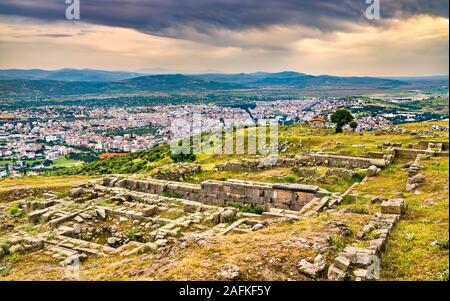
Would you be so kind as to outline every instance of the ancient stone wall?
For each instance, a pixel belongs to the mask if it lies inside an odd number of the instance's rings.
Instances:
[[[208,180],[199,185],[177,182],[172,182],[153,179],[140,180],[129,178],[121,178],[110,176],[103,179],[103,185],[111,187],[119,187],[137,191],[170,196],[222,206],[226,206],[231,204],[250,205],[258,205],[264,210],[268,210],[271,208],[277,208],[297,211],[314,198],[318,196],[322,196],[328,193],[326,190],[320,190],[318,186],[291,184],[277,184],[249,182],[236,180],[220,181]]]
[[[241,205],[250,204],[259,205],[263,208],[265,208],[265,204],[270,204],[272,201],[273,191],[270,184],[255,183],[240,181],[233,181],[233,180],[225,182],[221,181],[208,180],[201,184],[202,196],[203,201],[210,202],[222,206],[233,203],[243,204]]]
[[[421,154],[430,155],[436,157],[448,157],[450,153],[446,152],[435,152],[426,150],[414,149],[405,149],[395,148],[394,150],[394,154],[396,158],[402,158],[413,159],[417,157],[417,155]]]
[[[232,161],[225,163],[221,164],[217,164],[216,167],[218,170],[235,171],[254,171],[265,168],[261,165],[259,160],[246,160],[244,161]]]
[[[427,150],[430,146],[440,145],[440,150],[443,151],[448,151],[449,149],[449,143],[447,142],[443,142],[425,141],[426,140],[418,142],[417,146],[414,147],[414,148],[423,150]]]
[[[382,152],[368,152],[367,155],[367,157],[372,158],[379,159],[383,159],[385,154]]]
[[[182,198],[195,201],[200,199],[201,197],[201,192],[202,194],[201,188],[199,185],[184,183],[173,182],[168,184],[167,185],[165,190],[168,194],[169,195],[178,196]]]
[[[162,180],[154,179],[138,180],[129,178],[125,178],[118,180],[111,180],[112,176],[104,178],[103,183],[106,186],[113,186],[125,188],[136,191],[149,193],[156,194],[166,194],[170,196],[183,198],[191,200],[199,200],[201,195],[201,189],[200,185],[196,185],[187,183],[177,182],[173,182]]]
[[[300,163],[312,165],[322,165],[334,167],[351,168],[349,169],[358,168],[368,168],[373,165],[377,167],[384,168],[387,164],[386,160],[382,159],[378,159],[359,157],[342,156],[322,154],[312,154],[312,155],[301,157]]]
[[[297,211],[300,210],[308,203],[317,196],[319,192],[319,186],[303,185],[291,185],[273,184],[273,197],[274,203],[273,207],[277,208],[293,210]]]
[[[436,152],[438,153],[434,153],[434,157],[449,157],[449,152]]]
[[[270,168],[277,167],[311,166],[316,166],[321,165],[333,167],[353,169],[366,169],[373,165],[380,168],[383,168],[390,164],[392,160],[388,158],[382,153],[374,153],[368,158],[326,154],[314,154],[299,156],[292,158],[278,158],[272,162],[263,160],[251,160],[235,161],[216,165],[217,170],[238,171],[253,171]]]
[[[202,183],[202,197],[203,201],[212,202],[218,205],[228,205],[234,203],[245,205],[259,205],[265,210],[272,208],[278,208],[298,211],[306,204],[314,198],[319,191],[319,187],[310,185],[276,184],[258,183],[234,180],[230,180],[225,182],[219,181],[206,181]]]
[[[201,165],[189,163],[179,163],[177,164],[171,164],[165,165],[152,171],[151,176],[157,179],[173,181],[183,181],[188,178],[200,172],[201,172]]]

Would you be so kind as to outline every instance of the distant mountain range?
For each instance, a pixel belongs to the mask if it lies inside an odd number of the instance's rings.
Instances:
[[[33,79],[46,80],[69,81],[116,81],[144,75],[140,73],[116,71],[107,71],[87,69],[71,69],[68,68],[52,71],[37,69],[26,70],[22,69],[14,69],[0,70],[0,80],[9,79]]]
[[[139,73],[125,72],[104,71],[85,69],[81,70],[71,69],[65,69],[53,71],[37,70],[0,70],[0,97],[8,98],[25,97],[53,97],[73,95],[95,95],[121,93],[127,94],[145,92],[185,92],[250,89],[260,88],[287,89],[376,89],[381,90],[407,86],[413,81],[420,81],[420,78],[406,78],[402,79],[394,78],[359,77],[343,77],[324,75],[316,76],[290,71],[274,73],[259,72],[255,73],[223,74],[214,73],[208,74],[184,75],[179,74],[143,75]],[[430,82],[436,82],[440,84],[448,82],[448,77],[433,77]]]
[[[260,72],[247,74],[243,73],[239,74],[211,74],[195,75],[195,77],[205,80],[229,83],[239,83],[251,87],[260,87],[275,88],[279,87],[304,89],[315,88],[324,88],[328,87],[333,88],[346,87],[363,88],[379,88],[386,87],[384,88],[394,87],[407,84],[407,83],[399,80],[370,77],[341,77],[325,75],[316,76],[290,71],[284,71],[286,72],[272,73]]]
[[[34,97],[80,95],[95,95],[121,93],[154,92],[180,92],[199,91],[241,89],[246,87],[242,85],[230,83],[221,83],[202,80],[191,76],[179,75],[155,75],[136,77],[118,81],[68,81],[54,80],[32,79],[18,79],[0,80],[0,96],[30,96]]]

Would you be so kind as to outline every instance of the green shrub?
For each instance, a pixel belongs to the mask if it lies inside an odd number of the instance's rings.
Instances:
[[[441,249],[445,250],[449,250],[449,239],[447,238],[445,239],[444,239],[440,241],[439,240],[439,245]]]
[[[0,249],[3,249],[6,253],[10,247],[11,246],[7,243],[3,241],[0,241]]]
[[[23,209],[20,208],[18,204],[13,204],[9,209],[9,214],[14,218],[19,218],[23,216],[24,214],[24,213]]]
[[[351,212],[357,214],[367,214],[369,213],[367,209],[363,207],[353,207],[352,209],[351,207]]]
[[[356,202],[356,198],[352,195],[347,195],[343,198],[343,202],[342,200],[341,205],[345,205],[354,204]]]
[[[134,229],[129,229],[127,235],[128,238],[133,241],[136,241],[136,235],[137,231]]]
[[[83,164],[83,165],[51,171],[47,175],[89,175],[112,174],[124,174],[145,172],[148,171],[148,163],[152,163],[169,157],[169,152],[170,150],[168,145],[164,145],[162,146],[157,146],[151,149],[127,154],[123,156],[119,156]]]
[[[353,174],[352,175],[349,180],[349,183],[353,184],[354,183],[358,183],[362,181],[365,178],[365,174],[362,172],[357,172]]]
[[[330,238],[330,242],[332,246],[336,247],[337,251],[340,251],[344,249],[346,244],[345,243],[340,237],[336,236],[331,236]]]
[[[57,199],[61,199],[69,196],[70,192],[68,191],[61,191],[56,193],[56,197]]]
[[[182,198],[182,195],[178,194],[180,193],[170,192],[163,192],[161,195],[161,196],[171,198]]]
[[[263,214],[261,213],[265,211],[263,209],[260,205],[256,204],[248,204],[244,205],[236,203],[230,204],[231,207],[237,208],[240,212],[258,214]]]
[[[296,177],[291,175],[288,175],[284,177],[284,181],[286,181],[288,183],[295,183],[296,181]]]
[[[442,273],[441,274],[439,278],[442,281],[449,281],[449,270],[448,268]]]
[[[171,159],[176,163],[188,162],[192,162],[196,160],[197,159],[196,155],[191,153],[187,154],[179,153],[181,154],[173,154],[173,152],[170,156]]]
[[[9,275],[9,274],[11,270],[11,266],[9,264],[8,266],[0,267],[0,277],[4,277],[8,275]]]
[[[89,153],[70,153],[65,157],[72,160],[82,161],[87,163],[96,161],[100,158],[95,154]]]

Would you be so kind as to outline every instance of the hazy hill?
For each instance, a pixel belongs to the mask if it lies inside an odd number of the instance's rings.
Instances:
[[[283,88],[306,89],[337,89],[341,88],[366,89],[387,89],[399,87],[405,87],[418,88],[431,86],[435,87],[448,86],[448,76],[406,77],[345,77],[325,75],[315,76],[292,71],[287,71],[275,73],[264,72],[229,74],[215,73],[193,74],[168,74],[161,69],[160,75],[154,73],[160,69],[154,69],[155,72],[141,72],[109,71],[86,69],[76,69],[67,68],[53,71],[36,69],[14,69],[0,70],[0,81],[3,87],[0,93],[19,94],[36,85],[43,85],[42,91],[34,89],[35,93],[45,93],[46,88],[57,94],[58,86],[64,86],[64,90],[79,93],[101,93],[105,90],[109,91],[134,92],[128,90],[133,89],[140,91],[172,91],[170,92],[206,90],[250,88]],[[40,82],[34,83],[23,81],[7,83],[3,80],[45,80],[58,82]],[[83,84],[78,82],[108,82],[107,84],[99,85]],[[74,83],[67,85],[57,83],[63,81],[69,81]],[[71,93],[62,93],[66,95]]]
[[[195,75],[195,77],[205,80],[212,80],[227,83],[242,83],[252,87],[275,87],[296,88],[300,89],[307,88],[319,88],[331,87],[336,88],[343,87],[366,88],[385,88],[401,86],[407,84],[406,82],[395,79],[389,79],[370,77],[343,77],[324,75],[316,76],[290,71],[284,71],[286,72],[272,73],[259,72],[247,74],[243,73],[239,74],[213,74]]]
[[[145,91],[149,90],[153,91],[188,90],[217,90],[238,89],[245,88],[244,85],[237,83],[231,83],[221,82],[205,79],[201,79],[191,76],[176,74],[171,75],[156,75],[142,76],[122,81],[118,84],[119,86],[124,85],[129,89],[133,90],[133,89]]]
[[[0,80],[0,96],[7,98],[16,97],[34,97],[78,95],[97,94],[128,93],[161,91],[162,92],[172,92],[210,90],[217,90],[240,89],[246,87],[240,84],[224,83],[220,83],[211,81],[207,81],[184,75],[150,75],[125,80],[104,82],[96,81],[74,81],[23,79],[18,79]]]
[[[387,89],[407,85],[405,82],[397,80],[367,77],[357,77],[315,76],[294,72],[266,73],[262,72],[246,74],[214,74],[192,75],[171,74],[161,75],[150,75],[135,77],[119,80],[106,80],[113,78],[118,78],[136,75],[131,73],[99,71],[93,70],[82,70],[65,69],[57,71],[28,70],[6,70],[0,71],[0,96],[7,99],[26,98],[38,98],[47,97],[95,95],[120,93],[129,94],[140,92],[185,92],[266,88],[321,89],[359,88],[368,89]]]
[[[0,79],[36,79],[47,80],[70,81],[116,81],[135,77],[143,75],[139,73],[116,71],[107,71],[87,69],[82,69],[82,70],[66,68],[66,69],[57,70],[53,71],[36,69],[28,70],[16,69],[0,70]]]

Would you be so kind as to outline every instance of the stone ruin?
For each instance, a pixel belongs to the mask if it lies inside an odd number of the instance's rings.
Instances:
[[[346,194],[332,193],[313,185],[258,183],[234,180],[222,181],[206,181],[199,185],[153,179],[141,179],[134,177],[108,176],[99,181],[91,181],[87,184],[72,189],[69,196],[60,199],[48,194],[45,200],[21,201],[21,208],[27,211],[29,221],[39,227],[45,227],[46,231],[34,237],[15,229],[0,249],[0,258],[8,254],[34,252],[39,250],[59,260],[62,266],[70,266],[84,260],[88,257],[128,256],[148,252],[164,255],[174,245],[186,245],[193,241],[201,241],[203,237],[226,235],[230,233],[247,233],[265,228],[274,221],[289,220],[300,220],[309,216],[314,216],[323,211],[336,212],[338,204],[342,202]],[[303,245],[320,252],[315,258],[302,258],[296,266],[299,272],[313,279],[325,277],[331,280],[366,280],[377,279],[379,258],[392,229],[406,209],[403,199],[382,199],[381,212],[373,214],[370,220],[356,236],[360,243],[348,245],[335,257],[330,265],[324,254],[330,247],[329,234],[286,243]],[[236,209],[235,205],[258,205],[265,211],[260,214],[244,213]],[[327,225],[346,236],[352,232],[345,223],[330,221]],[[409,167],[410,178],[420,174],[420,160],[424,158],[419,155]],[[381,168],[370,164],[367,176],[375,175]],[[345,173],[349,170],[336,168],[333,173]]]
[[[158,180],[141,180],[112,176],[107,176],[100,181],[96,180],[71,190],[69,196],[59,199],[54,195],[48,195],[42,200],[20,201],[20,207],[27,212],[29,221],[41,232],[35,238],[20,230],[13,230],[1,248],[1,257],[11,254],[32,252],[43,249],[44,253],[60,260],[61,266],[69,266],[82,261],[91,256],[105,257],[114,255],[127,256],[144,252],[162,252],[174,244],[198,237],[257,231],[268,226],[272,222],[280,219],[299,220],[304,212],[318,212],[343,200],[337,192],[333,194],[316,186],[283,184],[256,183],[233,180],[223,182],[217,181],[207,181],[200,185],[196,185]],[[246,205],[259,205],[266,211],[261,214],[245,213],[230,205],[237,204]],[[177,193],[177,197],[164,196]],[[304,204],[312,204],[308,208]]]
[[[425,180],[423,174],[420,172],[422,168],[421,161],[422,160],[426,158],[426,155],[420,154],[419,154],[411,165],[410,164],[407,170],[408,172],[408,177],[405,190],[409,192],[414,190],[418,188],[424,181]]]
[[[277,167],[312,166],[324,166],[351,169],[366,169],[371,166],[375,166],[378,168],[383,168],[392,163],[394,159],[394,155],[391,154],[374,157],[359,157],[335,155],[327,154],[315,153],[311,154],[298,156],[294,158],[283,158],[279,157],[272,161],[268,164],[266,159],[242,159],[242,161],[229,161],[231,162],[217,164],[216,167],[219,170],[234,171],[253,171]]]
[[[127,256],[144,252],[164,252],[165,248],[177,242],[207,235],[225,235],[231,232],[244,233],[263,229],[272,221],[272,217],[240,212],[235,207],[221,207],[188,200],[135,191],[117,186],[111,187],[114,179],[107,177],[100,183],[95,181],[73,189],[68,197],[59,200],[54,196],[42,201],[22,201],[20,205],[28,214],[28,220],[38,228],[44,227],[48,229],[34,238],[19,230],[14,230],[2,246],[0,257],[10,254],[32,252],[43,249],[45,254],[60,259],[61,265],[70,265],[84,260],[89,256],[107,257],[113,255]]]
[[[424,141],[420,141],[416,144],[408,144],[406,148],[402,148],[402,145],[393,147],[394,157],[405,158],[415,159],[419,155],[427,155],[435,157],[449,157],[449,142]]]
[[[187,163],[181,163],[177,164],[171,164],[165,165],[159,168],[157,168],[151,172],[151,176],[157,179],[173,181],[183,181],[188,178],[196,174],[201,172],[201,165],[197,164]]]
[[[353,245],[347,246],[343,251],[338,254],[333,263],[329,268],[327,275],[329,280],[370,280],[379,279],[380,265],[380,255],[384,248],[391,230],[404,212],[406,208],[402,199],[390,200],[382,202],[382,212],[375,214],[373,218],[368,224],[364,226],[361,232],[357,233],[357,239],[366,244],[364,247]]]
[[[424,140],[423,141],[419,141],[415,147],[413,145],[413,148],[424,150],[428,150],[432,151],[441,152],[449,151],[449,142],[440,142]]]
[[[142,180],[110,176],[103,179],[103,185],[111,187],[119,187],[141,192],[165,195],[170,195],[194,201],[211,204],[218,206],[226,206],[235,204],[244,205],[258,205],[265,211],[275,208],[297,211],[301,210],[306,204],[315,198],[319,198],[332,194],[328,191],[312,185],[288,184],[280,184],[258,183],[231,179],[227,181],[206,180],[199,185],[177,182],[164,181],[152,179]]]

